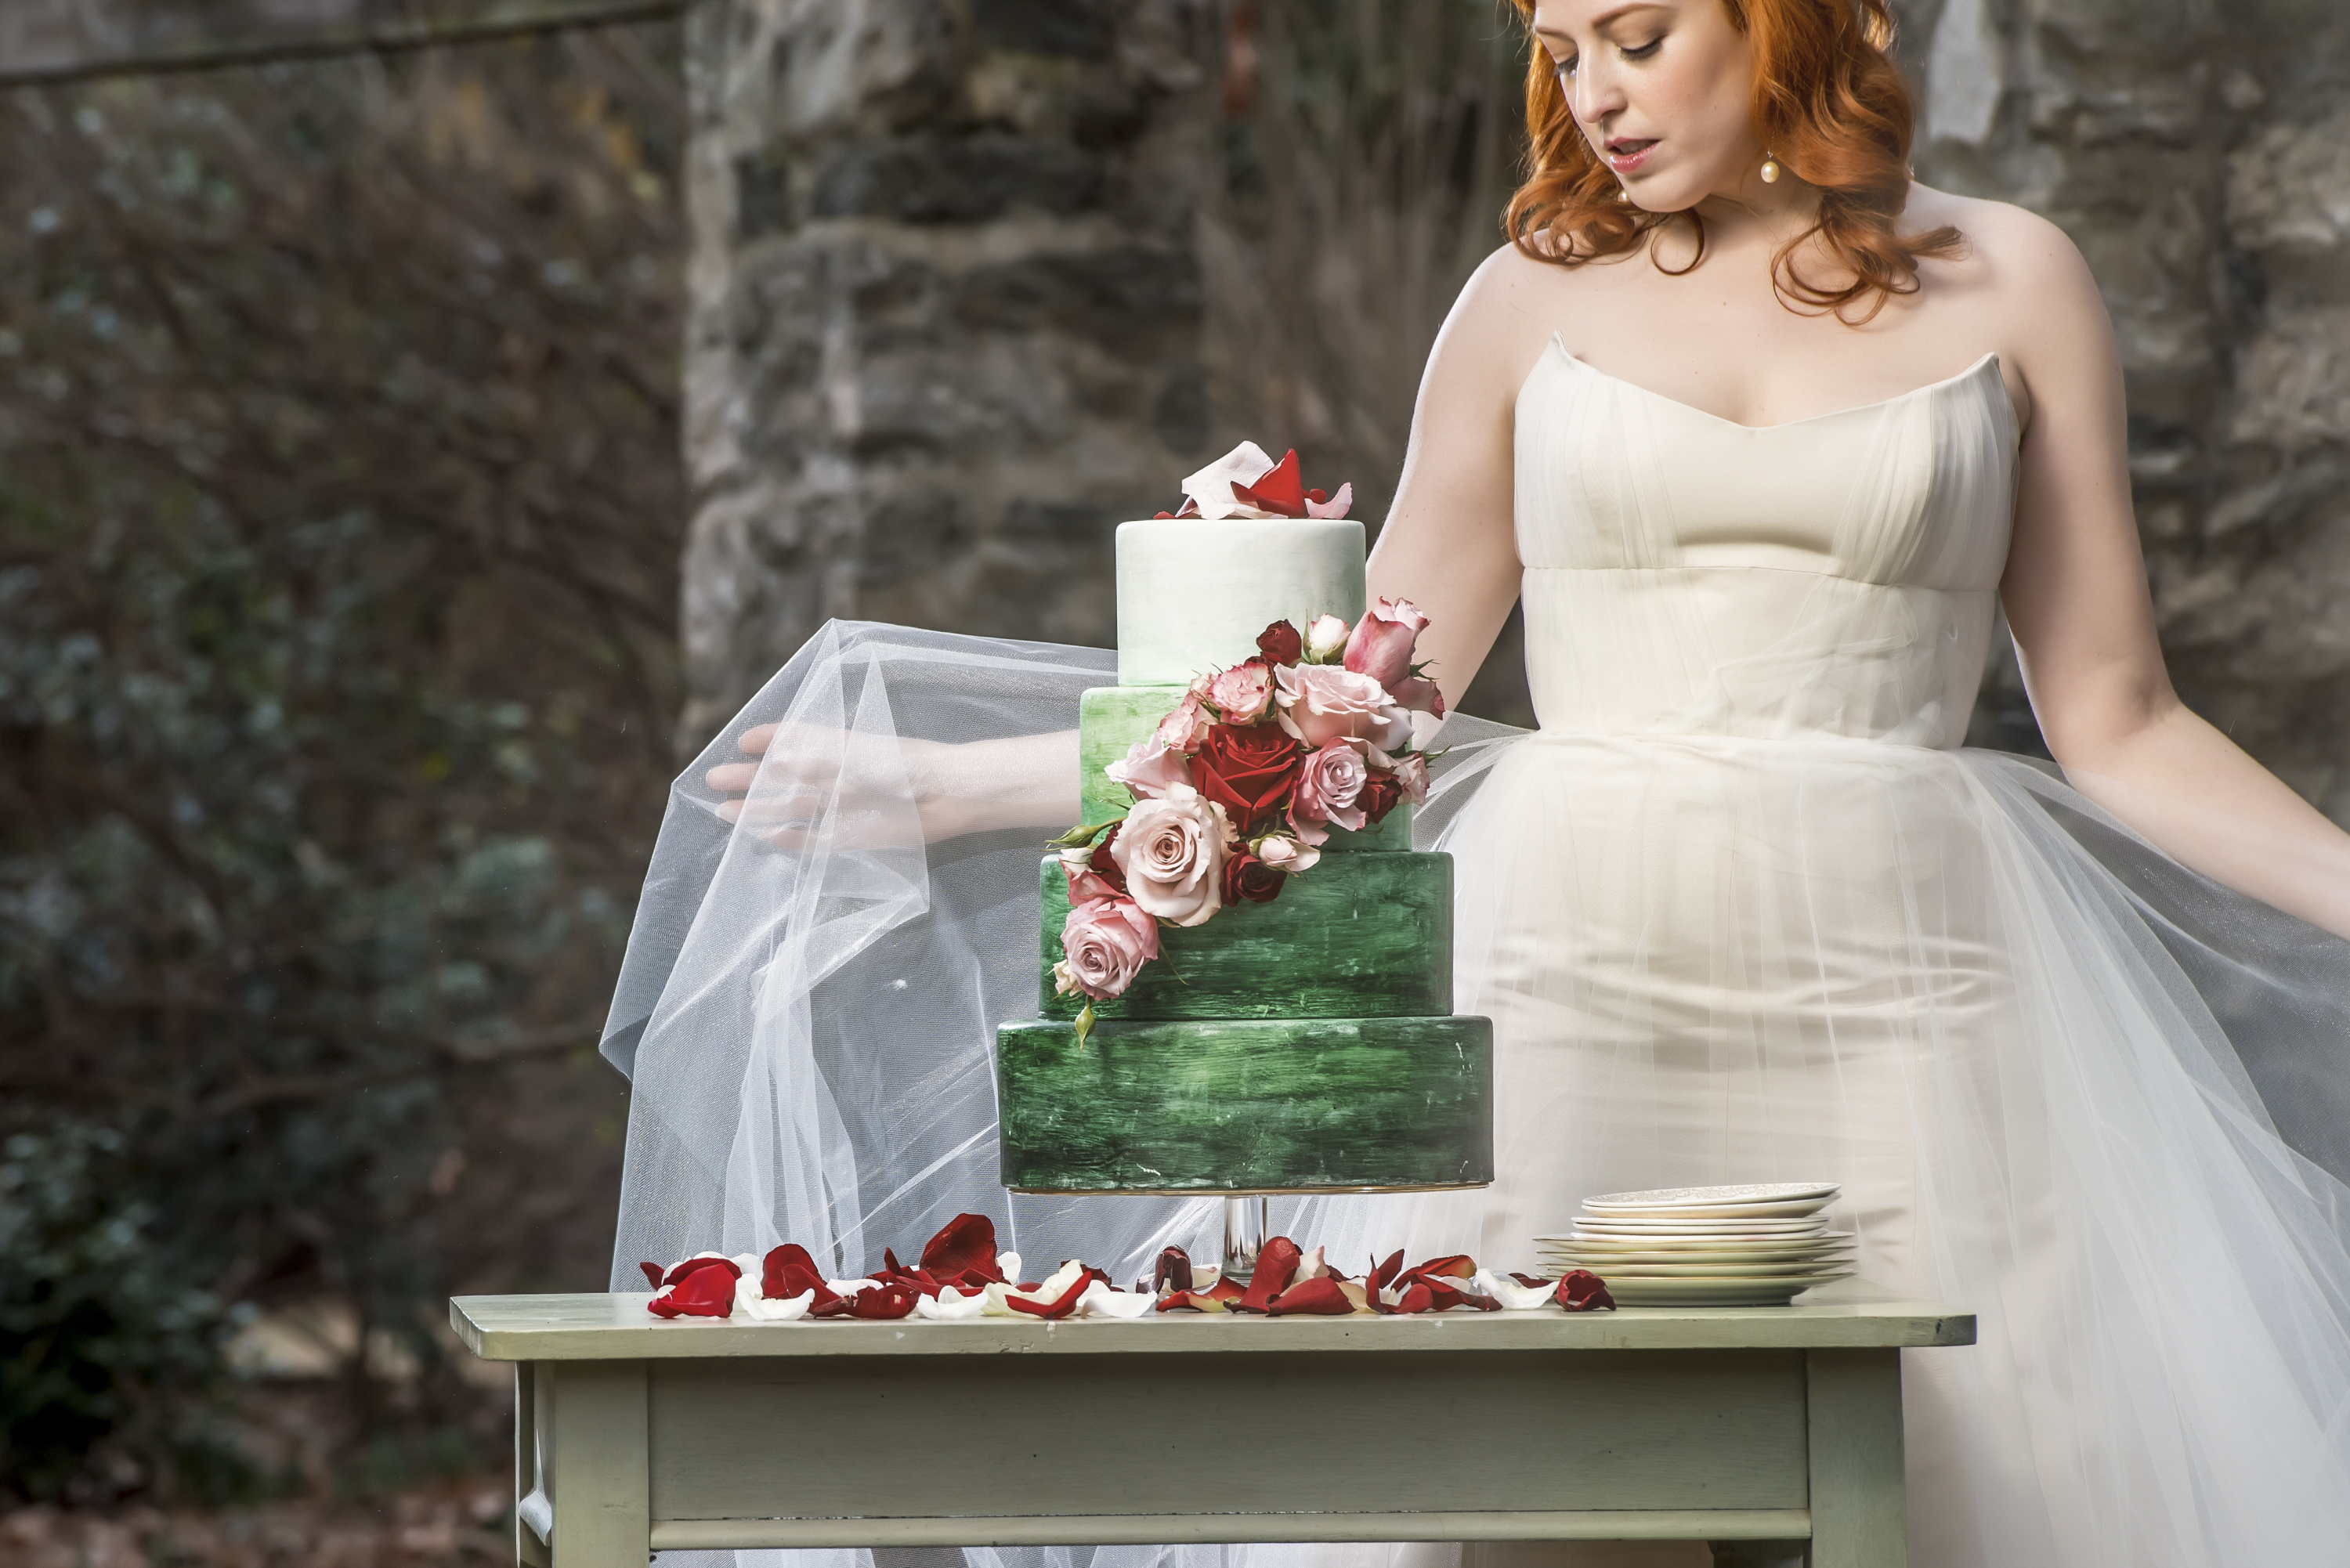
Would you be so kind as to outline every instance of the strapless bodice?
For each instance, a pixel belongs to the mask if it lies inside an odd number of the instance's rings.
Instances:
[[[1517,395],[1514,532],[1523,566],[1527,670],[1534,705],[1544,732],[1853,738],[1941,748],[1960,744],[1984,661],[2012,523],[2018,426],[1993,355],[1950,379],[1885,401],[1773,427],[1742,427],[1615,378],[1576,360],[1555,337]]]

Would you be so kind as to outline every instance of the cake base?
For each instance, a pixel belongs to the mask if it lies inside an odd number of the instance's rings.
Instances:
[[[1404,1191],[1485,1186],[1492,1180],[1492,1024],[1482,1017],[1102,1022],[1081,1046],[1070,1023],[1047,1019],[1006,1024],[998,1031],[997,1068],[1003,1185],[1017,1192],[1171,1194]]]

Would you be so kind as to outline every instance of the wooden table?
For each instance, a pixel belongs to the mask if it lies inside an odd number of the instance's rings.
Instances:
[[[452,1323],[476,1355],[516,1363],[518,1556],[554,1568],[639,1568],[653,1550],[799,1546],[1620,1539],[1712,1541],[1719,1562],[1769,1563],[1809,1553],[1814,1568],[1895,1568],[1906,1561],[1899,1350],[1973,1343],[1974,1317],[1951,1307],[1898,1300],[1831,1305],[1270,1319],[1181,1314],[1137,1321],[660,1322],[636,1294],[455,1297]]]

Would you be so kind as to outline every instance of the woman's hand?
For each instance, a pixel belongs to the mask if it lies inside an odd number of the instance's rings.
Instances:
[[[717,814],[777,848],[799,850],[820,845],[857,849],[941,841],[970,834],[1021,827],[1062,829],[1075,821],[1078,811],[1076,732],[1072,731],[958,744],[806,725],[766,723],[746,730],[736,743],[751,761],[717,765],[705,774],[709,786],[732,797],[717,805]]]

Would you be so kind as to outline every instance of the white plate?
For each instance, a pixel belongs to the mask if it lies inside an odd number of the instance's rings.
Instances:
[[[1803,1291],[1851,1276],[1846,1272],[1799,1278],[1750,1279],[1627,1279],[1619,1285],[1610,1282],[1610,1298],[1624,1306],[1711,1305],[1783,1305]]]
[[[1602,1254],[1613,1252],[1700,1252],[1744,1251],[1803,1252],[1846,1248],[1856,1244],[1856,1237],[1842,1231],[1811,1236],[1751,1236],[1716,1239],[1679,1236],[1590,1236],[1570,1241],[1537,1243],[1538,1251]]]
[[[1585,1199],[1586,1206],[1669,1210],[1698,1206],[1776,1202],[1833,1198],[1840,1192],[1840,1185],[1832,1181],[1775,1184],[1752,1184],[1650,1189],[1597,1195]]]
[[[1620,1279],[1726,1278],[1749,1279],[1815,1278],[1838,1269],[1844,1260],[1798,1261],[1777,1264],[1733,1264],[1712,1261],[1688,1263],[1582,1265],[1611,1284]]]
[[[1743,1219],[1792,1218],[1817,1213],[1835,1201],[1835,1195],[1784,1201],[1678,1206],[1670,1208],[1643,1205],[1619,1206],[1586,1199],[1580,1217],[1670,1219]]]
[[[1734,1251],[1695,1250],[1599,1251],[1542,1251],[1538,1255],[1544,1263],[1561,1263],[1604,1272],[1606,1267],[1648,1263],[1715,1263],[1732,1266],[1848,1262],[1855,1254],[1852,1249],[1836,1247],[1802,1250]]]
[[[1825,1214],[1803,1218],[1701,1219],[1640,1219],[1605,1217],[1583,1217],[1576,1220],[1575,1236],[1561,1238],[1536,1238],[1540,1240],[1575,1240],[1586,1234],[1672,1234],[1729,1236],[1763,1234],[1826,1234],[1829,1222]]]

